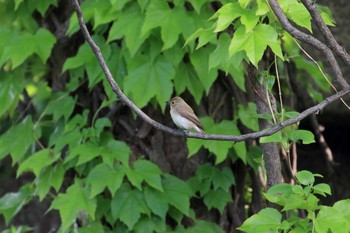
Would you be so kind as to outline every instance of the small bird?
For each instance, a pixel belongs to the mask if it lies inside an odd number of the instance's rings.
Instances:
[[[167,102],[170,106],[170,114],[174,123],[180,128],[185,130],[186,131],[190,129],[194,129],[196,131],[200,133],[204,133],[204,129],[200,122],[198,118],[195,114],[192,108],[180,97],[174,97]]]

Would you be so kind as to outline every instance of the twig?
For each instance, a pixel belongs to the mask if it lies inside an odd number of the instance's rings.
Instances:
[[[182,136],[207,140],[213,140],[236,141],[236,142],[259,138],[264,136],[268,136],[279,131],[287,126],[298,122],[311,114],[319,112],[321,110],[331,103],[337,100],[341,97],[349,93],[350,93],[350,88],[347,84],[345,89],[327,98],[320,103],[304,111],[296,117],[285,121],[278,124],[269,129],[237,136],[233,135],[205,134],[190,132],[184,132],[180,130],[175,130],[156,121],[151,118],[140,109],[129,99],[125,95],[115,81],[105,61],[99,48],[92,39],[84,22],[82,13],[79,4],[77,0],[72,0],[73,6],[76,12],[81,29],[85,38],[95,54],[104,73],[113,90],[117,95],[121,101],[129,107],[140,117],[146,122],[156,128],[174,136]],[[340,73],[340,77],[336,75],[337,79],[343,78]],[[269,0],[272,2],[275,0]]]
[[[338,84],[344,89],[350,86],[346,81],[343,76],[340,68],[331,50],[324,44],[314,37],[303,32],[291,25],[283,11],[277,1],[278,0],[269,0],[270,7],[273,11],[285,30],[289,33],[295,38],[311,45],[321,51],[326,58],[334,75],[334,81]]]
[[[350,57],[349,55],[343,47],[339,45],[339,44],[335,39],[333,35],[323,20],[317,9],[317,7],[316,3],[310,0],[301,0],[301,1],[310,13],[313,19],[321,33],[323,37],[324,37],[329,48],[336,53],[339,57],[346,65],[350,66]]]

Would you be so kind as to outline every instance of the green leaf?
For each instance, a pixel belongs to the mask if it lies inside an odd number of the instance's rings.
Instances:
[[[196,51],[190,54],[190,59],[193,66],[207,94],[209,91],[212,85],[216,79],[217,77],[217,70],[215,69],[208,69],[209,65],[209,57],[213,50],[213,46],[208,46],[204,48]]]
[[[333,18],[331,10],[330,11],[329,7],[318,5],[317,6],[318,11],[319,9],[320,14],[326,25],[331,26],[335,26],[335,19]]]
[[[290,184],[286,184],[282,183],[283,184],[278,184],[271,187],[264,195],[268,201],[278,204],[282,206],[285,205],[285,201],[292,193],[292,187]]]
[[[118,219],[122,222],[126,224],[130,231],[134,226],[140,218],[141,214],[145,214],[150,215],[150,211],[147,206],[143,195],[140,191],[131,189],[130,185],[123,184],[114,197],[111,203],[111,207],[112,215],[114,219]]]
[[[279,227],[281,223],[282,216],[280,212],[278,210],[271,208],[265,208],[258,213],[252,216],[246,220],[243,224],[243,225],[236,229],[244,231],[248,233],[263,232],[278,232]]]
[[[185,63],[180,63],[179,67],[176,70],[176,74],[174,80],[174,84],[176,92],[178,95],[185,91],[187,88],[192,95],[198,104],[201,99],[203,94],[204,88],[198,77],[196,72],[191,64]]]
[[[301,140],[303,144],[308,144],[313,143],[315,142],[313,133],[311,131],[305,130],[294,130],[296,131],[292,131],[289,135],[289,137],[292,141],[296,141]]]
[[[296,0],[279,0],[279,3],[281,7],[286,14],[286,16],[298,25],[303,27],[307,29],[311,32],[312,32],[311,23],[311,18],[310,14],[307,10],[303,4]]]
[[[52,150],[47,148],[39,151],[35,153],[28,158],[22,163],[20,165],[17,171],[17,177],[21,175],[23,172],[28,171],[33,171],[36,177],[39,177],[40,173],[42,169],[50,165],[56,161],[60,158],[60,154],[53,154]]]
[[[105,233],[102,223],[98,222],[94,221],[96,222],[90,223],[87,225],[83,227],[79,227],[79,233]]]
[[[259,129],[257,112],[255,103],[249,103],[245,106],[241,105],[238,105],[238,115],[241,122],[247,127],[254,131],[258,131]]]
[[[196,39],[198,38],[198,44],[196,48],[197,50],[210,42],[212,42],[216,41],[216,35],[213,31],[214,29],[214,25],[211,27],[206,29],[200,28],[198,29],[188,37],[186,41],[184,46],[188,45]]]
[[[46,108],[45,113],[48,114],[53,114],[53,120],[56,121],[63,116],[65,120],[69,120],[68,119],[73,112],[76,102],[73,98],[66,93],[57,93],[52,96],[52,97]],[[57,106],[61,106],[58,109]]]
[[[13,193],[7,193],[3,196],[0,199],[0,214],[4,216],[6,224],[8,225],[13,217],[19,212],[26,203],[28,203],[31,198],[33,194],[33,190],[32,185],[28,184],[23,186],[19,189],[19,192]]]
[[[246,14],[241,7],[237,2],[233,3],[230,3],[226,4],[219,9],[210,19],[217,18],[217,24],[214,32],[219,32],[225,30],[229,25],[233,23],[233,21],[242,15]]]
[[[173,206],[182,213],[186,215],[187,216],[189,216],[190,212],[190,201],[189,203],[190,198],[193,194],[191,189],[186,182],[183,181],[174,176],[169,175],[165,173],[163,180],[163,185],[165,196],[167,200],[167,202]]]
[[[285,140],[286,139],[282,137],[282,132],[280,131],[277,132],[269,136],[266,136],[259,138],[259,142],[262,143],[280,142],[284,142]]]
[[[254,28],[257,24],[259,21],[260,17],[256,15],[257,9],[259,8],[255,7],[251,7],[253,8],[247,9],[245,10],[244,15],[243,13],[240,19],[240,20],[242,23],[246,28],[246,32],[248,32],[254,29]]]
[[[236,53],[240,51],[245,51],[251,63],[256,67],[258,66],[258,62],[260,61],[265,50],[268,45],[275,54],[283,60],[283,56],[279,40],[278,39],[278,34],[272,26],[264,24],[258,24],[252,31],[246,32],[245,27],[239,27],[235,32],[229,48],[229,53],[231,57]]]
[[[315,230],[320,233],[325,233],[329,232],[346,233],[350,231],[350,224],[345,220],[344,215],[335,208],[324,206],[322,206],[314,222]]]
[[[122,183],[124,176],[125,172],[120,165],[113,168],[108,165],[104,163],[101,163],[93,168],[89,173],[88,177],[87,178],[87,184],[91,186],[90,198],[95,197],[97,194],[102,193],[107,186],[110,191],[112,196],[113,197],[116,192],[120,187]]]
[[[187,11],[185,10],[183,6],[177,6],[173,8],[169,8],[169,5],[165,2],[161,0],[154,0],[156,1],[151,1],[149,5],[146,10],[146,15],[144,23],[142,27],[141,34],[143,36],[150,32],[154,28],[161,27],[161,37],[164,44],[162,50],[168,49],[174,45],[177,41],[180,35],[184,30],[188,30],[189,27],[194,29],[193,24],[193,19],[187,15]]]
[[[36,9],[39,11],[42,16],[45,16],[45,13],[51,4],[52,5],[57,6],[57,0],[47,0],[43,1],[35,1],[36,5]]]
[[[150,162],[146,160],[140,160],[142,159],[138,160],[133,164],[135,171],[136,172],[140,174],[147,184],[159,191],[163,192],[163,188],[161,182],[161,176],[160,178],[161,173],[160,169],[155,164]]]
[[[200,220],[196,220],[194,225],[188,228],[183,232],[190,233],[224,233],[224,232],[217,224],[207,221]],[[176,232],[178,232],[177,230]]]
[[[35,140],[39,138],[41,134],[40,128],[33,130],[34,126],[31,117],[26,117],[22,123],[13,126],[0,137],[0,159],[9,154],[10,154],[12,158],[12,163],[14,164],[21,160],[29,148],[35,141]]]
[[[188,137],[187,142],[189,152],[189,156],[191,156],[199,150],[202,146],[206,148],[216,156],[216,164],[220,163],[225,159],[230,148],[234,147],[241,158],[245,161],[246,152],[239,148],[243,145],[242,143],[238,144],[233,144],[232,142],[214,141],[207,141],[189,138]],[[205,132],[211,134],[221,134],[236,135],[240,134],[240,133],[237,127],[233,122],[225,120],[215,125],[213,119],[209,117],[204,117],[200,119],[205,129]]]
[[[124,166],[128,168],[129,166],[129,157],[131,152],[130,148],[125,142],[116,140],[115,140],[112,135],[106,142],[102,143],[101,144],[102,149],[101,150],[101,155],[104,162],[104,163],[108,164],[112,166],[115,162],[115,160],[120,161]]]
[[[96,207],[96,199],[90,199],[86,191],[82,186],[81,181],[76,179],[74,184],[70,186],[64,194],[60,193],[53,201],[49,209],[55,209],[59,211],[60,216],[62,224],[61,228],[63,232],[67,230],[76,219],[77,215],[81,211],[85,211],[93,219],[94,219]]]
[[[320,183],[320,184],[315,185],[311,188],[314,190],[314,193],[319,194],[323,196],[326,196],[326,194],[331,195],[331,190],[329,185],[324,183]]]
[[[146,186],[144,190],[145,199],[148,206],[152,212],[160,217],[164,220],[165,220],[167,212],[169,208],[168,202],[167,201],[166,194],[154,189],[147,186]]]
[[[35,52],[36,44],[34,40],[33,39],[33,35],[27,32],[15,32],[8,35],[8,39],[6,47],[3,50],[0,61],[1,66],[2,66],[4,62],[8,61],[10,59],[12,62],[12,69],[14,69],[20,65],[30,56]]]
[[[51,51],[53,47],[56,42],[56,38],[48,31],[46,29],[40,28],[36,33],[33,38],[36,44],[36,48],[35,53],[39,56],[43,63],[47,63],[46,62],[51,53]],[[44,1],[38,1],[41,2],[46,2]]]
[[[1,78],[0,99],[0,117],[5,116],[3,115],[8,114],[9,110],[14,108],[17,104],[24,86],[24,80],[23,75],[21,78],[21,75],[17,74],[19,72],[13,72],[9,73],[2,73]]]
[[[311,173],[311,172],[304,170],[302,171],[300,171],[296,173],[296,179],[299,180],[297,181],[303,185],[312,185],[315,181],[314,174]]]
[[[152,98],[156,97],[158,102],[164,112],[165,106],[165,102],[169,100],[171,96],[173,87],[171,80],[175,77],[175,70],[171,63],[164,58],[164,56],[160,55],[153,61],[150,56],[144,55],[139,55],[129,61],[128,66],[128,74],[125,78],[124,86],[126,95],[132,96],[132,98],[137,106],[141,108],[147,105]]]
[[[346,200],[342,200],[335,203],[333,207],[341,213],[342,213],[345,218],[349,224],[350,222],[350,199],[344,199]]]
[[[221,188],[224,191],[228,193],[229,193],[230,187],[235,184],[235,180],[232,172],[229,168],[225,167],[222,169],[217,169],[216,167],[214,175],[212,178],[213,186],[214,186],[214,190],[217,190]]]
[[[221,189],[216,189],[218,190],[210,190],[204,197],[204,202],[206,206],[207,206],[209,210],[213,208],[217,208],[220,212],[222,214],[227,204],[232,201],[232,197],[231,197],[230,193],[227,192]]]
[[[91,142],[86,142],[86,143],[79,145],[75,147],[71,150],[69,154],[65,160],[65,163],[78,156],[79,156],[76,166],[80,165],[84,163],[88,162],[93,159],[100,155],[100,149],[98,145]]]
[[[61,162],[60,162],[55,165],[56,166],[50,167],[46,167],[48,168],[43,169],[43,171],[40,175],[36,180],[37,189],[36,190],[38,194],[40,202],[41,201],[42,201],[50,190],[51,186],[52,188],[53,186],[57,193],[58,192],[62,184],[64,176],[64,171],[65,173],[63,166]]]
[[[149,35],[149,33],[143,34],[141,33],[141,29],[144,22],[144,16],[141,12],[140,8],[136,2],[130,2],[123,10],[117,21],[114,22],[109,32],[107,42],[110,42],[114,40],[124,38],[126,47],[127,47],[132,57],[134,56],[140,47]]]

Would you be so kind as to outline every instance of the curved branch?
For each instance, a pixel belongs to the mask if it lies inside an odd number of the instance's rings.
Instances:
[[[310,13],[322,35],[324,37],[329,48],[336,53],[339,57],[346,65],[350,66],[350,56],[346,51],[335,39],[329,28],[327,26],[323,20],[319,12],[318,12],[316,3],[310,0],[301,0],[301,1]]]
[[[350,87],[347,88],[327,98],[320,103],[306,110],[301,113],[296,117],[285,121],[273,126],[269,129],[264,130],[257,132],[240,135],[236,136],[232,135],[204,134],[191,132],[184,132],[180,130],[176,130],[168,127],[156,121],[151,118],[140,109],[129,99],[125,95],[122,91],[119,86],[114,79],[103,57],[99,47],[95,43],[92,39],[86,26],[84,22],[82,13],[79,5],[78,0],[72,0],[74,9],[75,9],[78,19],[79,24],[85,38],[95,54],[102,69],[105,75],[113,90],[117,95],[121,101],[125,104],[132,110],[140,117],[149,124],[157,129],[165,132],[170,134],[174,136],[183,136],[191,138],[195,138],[207,140],[215,140],[234,141],[236,142],[259,138],[264,136],[268,136],[273,134],[290,125],[296,123],[310,115],[310,114],[317,113],[331,103],[337,100],[346,94],[350,93]]]
[[[285,30],[293,36],[293,37],[309,44],[321,51],[326,58],[334,75],[334,80],[343,88],[349,87],[349,85],[346,81],[343,76],[340,68],[331,50],[324,44],[312,36],[305,33],[292,26],[277,1],[278,0],[268,0],[271,8],[275,14]]]

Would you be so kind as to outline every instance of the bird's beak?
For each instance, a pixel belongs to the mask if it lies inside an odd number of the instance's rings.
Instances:
[[[165,101],[165,102],[168,106],[170,103],[170,101]]]

